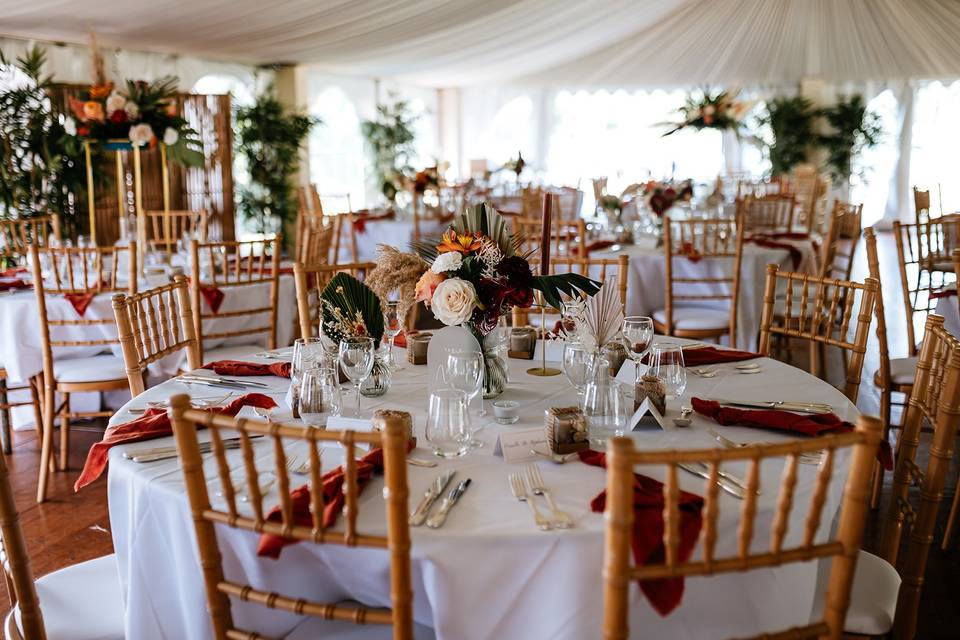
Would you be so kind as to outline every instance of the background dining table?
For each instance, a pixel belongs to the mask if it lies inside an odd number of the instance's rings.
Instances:
[[[493,453],[498,436],[526,428],[542,428],[545,408],[574,404],[576,395],[563,376],[537,378],[526,373],[531,361],[510,359],[510,382],[500,399],[520,402],[520,422],[506,427],[493,422],[492,412],[476,419],[483,447],[433,468],[407,467],[412,506],[440,471],[455,469],[454,481],[472,477],[471,486],[441,529],[411,528],[415,620],[434,628],[439,639],[477,638],[576,639],[600,636],[603,611],[602,561],[604,520],[601,513],[592,513],[589,502],[604,488],[604,470],[575,461],[560,465],[545,460],[536,463],[562,508],[576,521],[573,529],[543,532],[536,529],[527,506],[514,499],[508,487],[508,474],[522,470]],[[127,638],[203,640],[212,638],[192,521],[178,460],[138,463],[123,458],[124,451],[173,444],[170,437],[115,447],[110,451],[108,489],[111,527],[124,596]],[[688,579],[682,604],[665,618],[656,613],[635,587],[631,588],[631,628],[636,637],[716,638],[747,635],[809,622],[819,567],[815,561],[713,577]],[[285,548],[278,560],[256,556],[257,535],[217,525],[227,578],[299,597],[333,601],[355,599],[372,606],[389,606],[389,559],[385,551],[303,543]],[[733,399],[816,401],[830,404],[841,418],[854,421],[858,411],[838,390],[796,368],[765,358],[758,360],[762,375],[743,375],[732,365],[718,365],[716,377],[690,376],[681,404],[689,404],[691,396]],[[630,434],[641,449],[719,447],[708,429],[716,428],[733,441],[783,441],[790,435],[741,427],[722,427],[696,414],[690,427],[645,427]],[[410,454],[423,460],[431,457],[423,434],[428,393],[427,367],[403,364],[386,396],[361,401],[366,416],[378,407],[410,411],[421,446]],[[753,548],[765,550],[769,543],[783,463],[771,460],[763,464]],[[299,624],[295,616],[233,601],[236,623],[275,638]],[[191,393],[195,398],[222,395],[223,390],[187,386],[176,378],[150,389],[120,410],[110,422],[115,425],[132,419],[149,401],[162,401],[177,393]],[[360,497],[359,530],[377,534],[386,533],[381,478],[375,477]],[[787,544],[800,541],[817,465],[800,465],[794,505],[787,532]],[[741,501],[721,492],[718,553],[734,553]],[[823,540],[838,509],[848,459],[838,454],[818,539]],[[290,381],[275,376],[249,378],[270,385],[266,392],[282,404]],[[272,468],[271,444],[264,442],[255,448],[259,468]],[[680,488],[703,496],[704,481],[682,473]],[[339,447],[323,449],[324,469],[331,469],[343,460]],[[219,486],[210,458],[204,462],[213,501]],[[745,463],[725,466],[728,472],[745,478]],[[668,401],[668,417],[677,416],[681,401]],[[643,473],[662,480],[662,468],[642,468]],[[619,376],[632,381],[632,364],[627,361]],[[276,488],[272,486],[264,507],[277,503]],[[233,451],[229,463],[236,469],[241,461]]]

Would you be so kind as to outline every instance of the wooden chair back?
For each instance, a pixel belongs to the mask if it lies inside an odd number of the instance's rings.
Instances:
[[[303,228],[299,231],[298,244],[296,251],[297,261],[307,265],[336,263],[336,255],[331,255],[334,247],[335,236],[342,218],[338,216],[311,215],[304,220]]]
[[[931,227],[945,228],[938,218],[934,223],[904,224],[897,221],[893,221],[893,236],[896,244],[903,302],[906,315],[906,321],[909,355],[913,356],[917,354],[916,322],[925,322],[926,316],[936,308],[938,300],[935,294],[949,284],[955,279],[954,274],[939,269],[935,270],[929,267],[937,261],[942,266],[948,262],[952,265],[952,256],[944,250],[942,256],[935,261],[924,248],[927,243],[922,237],[928,235]],[[954,227],[951,232],[956,233],[960,232],[960,228]],[[951,226],[948,217],[947,226]]]
[[[732,449],[637,451],[629,438],[615,437],[608,448],[605,519],[604,588],[605,610],[603,636],[606,640],[625,640],[628,636],[629,591],[632,582],[755,570],[821,558],[833,557],[823,619],[782,634],[762,634],[756,638],[841,638],[869,504],[869,477],[882,434],[879,420],[861,416],[854,431],[838,435]],[[634,515],[634,465],[664,467],[664,561],[633,567],[630,549]],[[680,512],[679,464],[706,464],[710,478],[705,482],[699,559],[680,562]],[[717,554],[720,504],[718,478],[722,463],[735,461],[748,462],[746,489],[737,532],[736,553],[725,555]],[[802,539],[794,547],[784,542],[795,500],[801,453],[824,451],[806,516]],[[761,465],[774,463],[784,457],[780,488],[761,488],[766,495],[779,491],[769,548],[753,552]],[[830,515],[822,513],[833,474],[834,460],[846,449],[852,450],[836,533],[818,543],[820,529],[830,529]]]
[[[577,273],[605,283],[616,283],[623,312],[626,316],[627,295],[629,276],[629,256],[622,254],[614,258],[582,258],[578,256],[559,256],[551,258],[550,274]],[[512,311],[512,326],[519,327],[528,325],[530,320],[530,309],[525,309],[514,307]],[[533,258],[530,262],[531,269],[535,272],[539,272],[539,260]],[[548,306],[545,310],[546,315],[556,315],[562,311]]]
[[[944,493],[945,481],[954,457],[957,426],[960,422],[960,342],[943,328],[943,317],[932,313],[927,319],[914,382],[907,406],[895,467],[891,503],[883,530],[882,553],[884,558],[896,566],[901,539],[907,529],[910,536],[905,555],[898,566],[902,579],[896,610],[893,637],[899,639],[913,638],[916,630],[921,589],[930,548],[933,542],[937,519]],[[931,425],[934,432],[926,468],[922,470],[915,461],[923,423]],[[915,510],[909,500],[912,486],[919,486],[920,508]],[[952,527],[948,524],[945,543]],[[950,520],[955,516],[955,504]]]
[[[761,320],[759,352],[770,356],[773,336],[807,341],[812,346],[822,345],[836,347],[848,354],[844,392],[851,402],[856,403],[870,326],[879,284],[874,278],[868,278],[862,283],[817,277],[813,275],[779,271],[779,265],[769,264],[767,268],[763,311]],[[811,373],[817,375],[819,366],[814,355],[816,350],[811,348]],[[775,312],[775,304],[778,294],[784,303],[782,314]],[[848,336],[852,327],[854,331],[853,340]]]
[[[663,243],[665,259],[665,331],[669,336],[674,334],[673,310],[678,306],[700,302],[730,301],[729,328],[730,344],[736,344],[737,304],[739,296],[744,227],[737,220],[725,219],[698,219],[676,220],[666,216],[663,223]],[[680,275],[678,261],[698,262],[702,260],[731,262],[729,275],[717,277],[706,275]]]
[[[46,247],[50,245],[52,240],[60,241],[61,237],[60,220],[58,214],[52,214],[28,218],[10,219],[0,219],[0,258],[15,258],[28,255],[28,246],[32,244],[40,247]]]
[[[793,231],[796,208],[796,197],[792,194],[775,194],[756,197],[748,197],[737,201],[737,218],[740,219],[748,232],[786,233]]]
[[[136,396],[145,391],[144,376],[150,364],[181,350],[186,352],[188,370],[194,370],[202,365],[190,301],[190,295],[186,277],[178,275],[173,283],[131,295],[116,294],[113,298],[113,308],[126,371],[132,396]]]
[[[889,346],[886,327],[884,306],[882,290],[882,286],[879,286],[876,293],[875,302],[876,333],[880,357],[879,374],[882,389],[892,389],[892,382],[890,368]],[[876,236],[873,227],[867,227],[863,232],[868,264],[869,276],[881,284],[879,261]],[[889,416],[883,415],[884,421],[888,420]],[[889,424],[884,424],[885,433]]]
[[[531,186],[523,188],[520,195],[521,205],[520,216],[526,218],[533,218],[541,215],[543,203],[544,190],[540,187],[535,187]]]
[[[145,211],[148,229],[150,248],[158,250],[163,250],[170,254],[177,250],[177,244],[185,234],[190,238],[205,242],[207,238],[208,213],[205,209],[194,211],[181,210],[167,211]]]
[[[550,234],[550,257],[571,256],[575,255],[587,248],[586,233],[586,222],[582,219],[567,221],[552,218]],[[518,216],[510,219],[512,226],[513,233],[520,238],[520,253],[534,252],[539,256],[542,239],[543,221],[540,213],[533,217]]]
[[[345,246],[349,249],[351,262],[358,262],[359,250],[356,227],[356,217],[351,213],[341,213],[325,216],[331,220],[333,228],[333,238],[332,263],[340,262],[341,248]]]
[[[821,262],[819,273],[820,277],[851,280],[855,254],[861,233],[862,215],[862,204],[856,204],[845,203],[835,200],[829,219],[828,229],[821,248]]]
[[[297,190],[298,202],[298,212],[322,213],[322,205],[316,184],[312,183],[299,186]]]
[[[301,337],[306,337],[319,335],[320,309],[320,295],[332,278],[338,273],[348,273],[361,281],[376,267],[376,263],[366,262],[367,263],[333,264],[320,264],[306,265],[299,263],[294,263],[294,272],[300,333]]]
[[[931,217],[931,199],[929,190],[920,190],[915,185],[912,189],[914,202],[915,214],[915,223],[927,222]]]
[[[14,497],[14,493],[5,456],[0,455],[0,542],[0,560],[11,605],[17,605],[20,611],[19,628],[15,630],[28,640],[45,640],[47,636],[24,537]]]
[[[413,622],[406,461],[406,430],[400,417],[374,417],[374,432],[305,430],[299,425],[234,418],[190,408],[190,397],[178,394],[171,399],[171,416],[195,529],[206,590],[208,609],[217,639],[260,637],[235,627],[231,613],[231,596],[286,612],[364,624],[393,624],[395,640],[413,639]],[[390,555],[390,589],[393,610],[373,609],[354,605],[312,602],[266,591],[225,579],[215,525],[280,536],[305,543],[328,544],[385,549]],[[359,444],[383,448],[387,536],[374,535],[358,531],[359,494],[356,458]],[[342,530],[329,530],[324,523],[325,502],[319,446],[328,442],[342,445],[345,457],[343,490],[345,499]],[[308,451],[311,525],[305,525],[295,519],[285,444],[298,443]],[[211,505],[197,433],[197,429],[208,428],[225,508]],[[239,489],[231,472],[223,442],[224,435],[239,437],[244,464],[245,480]],[[266,518],[260,473],[273,472],[279,496],[280,521]],[[274,468],[259,470],[250,436],[261,436],[274,447]],[[250,496],[242,513],[237,507],[237,490]]]
[[[279,235],[271,239],[244,241],[228,241],[201,243],[195,240],[191,242],[191,305],[200,353],[202,361],[205,340],[219,340],[244,336],[261,336],[270,350],[276,347],[276,334],[280,263],[282,240]],[[231,291],[236,299],[245,300],[245,290],[252,290],[263,286],[268,285],[268,300],[265,306],[258,301],[258,295],[251,296],[246,305],[228,311],[220,310],[215,313],[206,307],[201,297],[201,287],[214,287],[226,293]],[[232,317],[260,317],[259,323],[239,330],[212,331],[206,328],[206,324],[215,319]]]

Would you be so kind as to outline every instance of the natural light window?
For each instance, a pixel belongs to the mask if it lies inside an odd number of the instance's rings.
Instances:
[[[309,140],[310,178],[317,186],[321,196],[344,196],[349,193],[351,207],[356,208],[366,207],[365,179],[365,168],[366,160],[364,142],[360,129],[360,121],[355,107],[345,92],[339,87],[328,87],[317,96],[310,109],[310,113],[322,119],[322,124],[313,128]]]
[[[931,82],[922,84],[918,90],[914,114],[910,179],[910,184],[931,190],[931,206],[934,212],[939,212],[941,199],[944,213],[960,211],[960,188],[956,181],[956,165],[957,151],[960,147],[960,120],[956,117],[960,109],[960,80],[952,83]],[[912,210],[905,219],[912,220],[913,216]]]

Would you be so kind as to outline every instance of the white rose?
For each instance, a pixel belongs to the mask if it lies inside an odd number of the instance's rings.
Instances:
[[[475,307],[476,293],[474,287],[470,282],[456,278],[451,278],[440,283],[435,290],[431,302],[431,308],[436,319],[449,326],[454,326],[462,324],[470,318]]]
[[[462,255],[457,251],[450,252],[439,254],[432,264],[431,269],[434,273],[440,274],[459,269],[462,263]]]
[[[76,136],[77,134],[76,124],[73,118],[67,117],[63,123],[65,134],[72,136]]]
[[[129,138],[133,144],[142,145],[149,143],[154,138],[154,134],[149,124],[141,123],[131,127],[129,131]]]
[[[179,135],[176,129],[168,126],[165,130],[163,137],[163,141],[164,145],[168,146],[172,146],[176,144],[179,139]]]
[[[125,105],[127,101],[125,97],[117,93],[113,93],[106,99],[106,110],[107,116],[118,110],[124,109]]]
[[[123,107],[127,115],[130,120],[135,120],[139,115],[139,107],[135,102],[129,101]]]

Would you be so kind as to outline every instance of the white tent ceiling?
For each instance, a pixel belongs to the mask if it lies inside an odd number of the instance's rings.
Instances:
[[[392,77],[429,86],[454,86],[514,80],[544,84],[616,86],[713,83],[794,83],[805,77],[842,81],[960,77],[960,0],[291,0],[277,3],[260,0],[105,0],[78,4],[73,0],[0,0],[0,35],[82,43],[92,27],[104,46],[192,54],[252,63],[313,63],[336,73]]]

